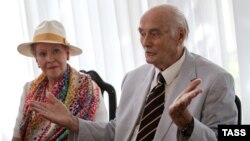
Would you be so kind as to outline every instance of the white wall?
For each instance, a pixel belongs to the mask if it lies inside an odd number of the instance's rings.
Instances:
[[[248,0],[233,0],[234,13],[235,23],[236,38],[238,51],[239,69],[241,76],[240,74],[241,92],[241,96],[243,115],[243,123],[249,124],[250,122],[250,111],[247,106],[247,104],[250,100],[250,64],[248,63],[250,59],[250,8],[250,1]]]

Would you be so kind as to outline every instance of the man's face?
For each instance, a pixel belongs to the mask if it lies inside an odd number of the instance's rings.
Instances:
[[[145,51],[145,56],[147,63],[152,64],[156,67],[162,70],[164,70],[171,65],[176,61],[179,59],[179,55],[178,45],[179,47],[178,41],[178,37],[174,37],[170,32],[170,28],[169,23],[163,14],[155,12],[150,12],[145,14],[142,18],[140,22],[139,33],[140,31],[140,40],[143,47]]]

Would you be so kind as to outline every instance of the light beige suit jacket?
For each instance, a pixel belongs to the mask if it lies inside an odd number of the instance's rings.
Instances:
[[[170,91],[170,95],[168,100],[165,104],[165,109],[162,116],[155,136],[154,141],[171,141],[184,140],[179,133],[177,135],[177,127],[172,121],[168,112],[168,107],[179,94],[189,85],[191,81],[197,78],[201,78],[203,82],[199,85],[204,91],[203,93],[194,98],[188,108],[194,117],[194,129],[189,141],[217,141],[217,132],[218,124],[236,124],[237,120],[237,109],[234,101],[235,95],[233,79],[231,75],[221,68],[200,56],[190,53],[186,50],[186,56],[180,71],[177,77],[177,86]],[[92,141],[129,141],[133,133],[147,94],[155,72],[154,65],[146,64],[133,71],[128,72],[123,81],[121,98],[116,115],[116,120],[111,121],[108,123],[103,123],[91,122],[80,120],[80,129],[78,137],[79,141],[83,140]]]

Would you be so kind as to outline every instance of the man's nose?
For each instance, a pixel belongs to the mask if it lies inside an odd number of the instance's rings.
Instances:
[[[151,45],[152,44],[150,36],[148,34],[146,35],[142,38],[142,42],[143,46],[147,46],[146,47]]]

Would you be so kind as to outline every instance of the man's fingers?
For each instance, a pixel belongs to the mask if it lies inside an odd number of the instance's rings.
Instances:
[[[189,92],[190,93],[186,95],[187,97],[187,99],[191,100],[199,94],[203,92],[203,90],[199,88],[197,88],[193,90]]]
[[[202,80],[200,79],[196,79],[194,80],[193,80],[189,86],[185,89],[184,93],[185,93],[189,92],[193,90],[200,84]]]
[[[43,115],[43,116],[47,114],[46,105],[43,105],[42,103],[32,100],[29,102],[30,106],[30,110],[33,111],[37,112],[41,115]]]
[[[49,93],[46,95],[46,96],[51,103],[53,104],[57,102],[58,102],[58,100],[53,94]]]
[[[184,111],[191,102],[193,98],[194,98],[199,94],[203,92],[203,90],[202,89],[197,87],[201,82],[201,80],[199,79],[195,80],[189,85],[189,86],[182,94],[178,96],[172,105],[173,108],[177,111]]]
[[[32,100],[30,101],[29,102],[29,103],[32,109],[33,108],[40,109],[44,109],[44,107],[41,103],[40,105],[40,102],[39,102]]]

